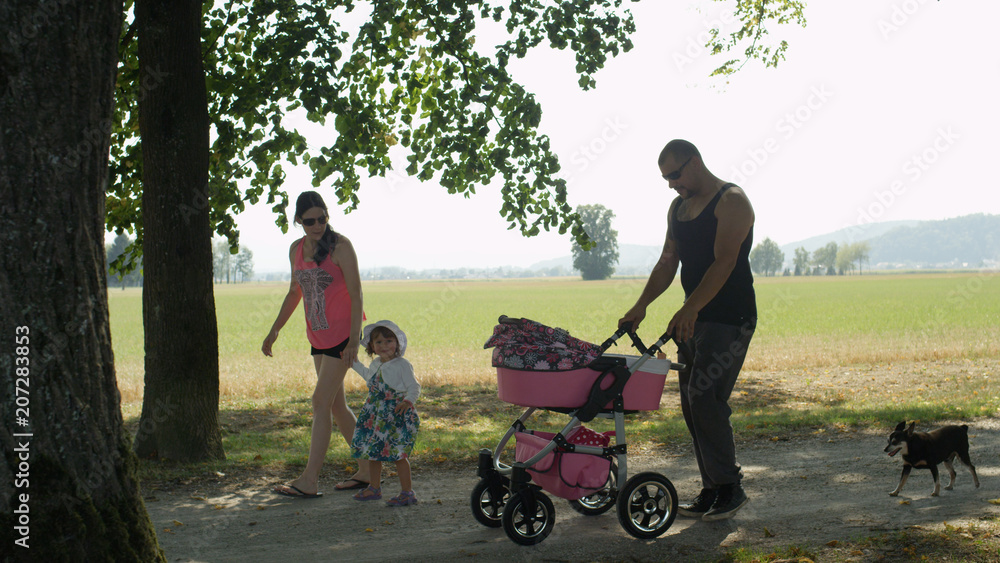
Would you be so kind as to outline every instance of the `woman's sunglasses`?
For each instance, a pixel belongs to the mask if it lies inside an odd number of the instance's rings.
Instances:
[[[318,221],[320,225],[325,225],[327,221],[327,216],[324,215],[317,218],[312,218],[302,219],[301,222],[305,227],[310,227],[314,225]]]

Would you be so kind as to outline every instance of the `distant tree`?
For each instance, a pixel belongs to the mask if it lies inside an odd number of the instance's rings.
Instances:
[[[862,241],[854,244],[854,260],[858,265],[859,274],[861,273],[863,264],[869,263],[870,249],[870,243],[867,241]],[[870,270],[870,263],[869,268]]]
[[[815,266],[824,268],[828,275],[833,275],[836,273],[838,246],[836,242],[831,242],[826,245],[814,251],[812,262]]]
[[[599,280],[606,279],[614,273],[619,257],[617,238],[618,232],[612,228],[613,212],[601,205],[582,205],[577,207],[576,212],[580,216],[585,232],[593,243],[592,248],[584,249],[575,239],[572,244],[573,267],[580,271],[584,280]]]
[[[234,260],[230,245],[225,239],[215,240],[212,246],[213,250],[213,276],[216,283],[230,283]]]
[[[842,275],[851,270],[853,262],[849,245],[845,245],[839,246],[836,258],[836,267]]]
[[[836,259],[836,267],[842,274],[849,273],[853,273],[855,268],[855,264],[857,261],[858,249],[855,243],[843,243],[839,248]]]
[[[860,275],[863,265],[869,261],[870,244],[867,240],[855,243],[846,243],[841,246],[837,256],[837,267],[843,272],[852,272],[856,269]]]
[[[120,271],[117,272],[109,265],[128,251],[133,242],[131,238],[124,234],[118,234],[112,244],[106,248],[108,286],[117,285],[123,290],[128,286],[132,286],[141,285],[142,278],[141,273],[141,257],[137,260],[140,267],[126,274],[121,273]]]
[[[250,249],[244,246],[240,250],[236,256],[234,262],[234,266],[235,272],[239,275],[241,282],[248,282],[253,276],[254,270],[253,253]]]
[[[751,252],[749,257],[752,270],[756,273],[762,274],[768,276],[774,275],[781,267],[784,261],[784,254],[776,242],[769,238],[765,238],[765,240],[758,244]]]
[[[809,272],[808,267],[810,259],[810,253],[803,247],[795,248],[795,257],[793,261],[795,268],[794,275],[808,275]]]

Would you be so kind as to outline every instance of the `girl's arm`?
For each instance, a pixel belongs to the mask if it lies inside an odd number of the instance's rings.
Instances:
[[[289,255],[292,272],[291,280],[289,289],[279,310],[278,315],[271,328],[262,345],[262,352],[267,356],[272,356],[272,345],[277,339],[280,331],[293,313],[302,297],[301,289],[294,275],[294,256],[296,245],[300,242],[297,241],[291,245]]]
[[[394,361],[394,371],[399,387],[395,389],[404,393],[404,400],[410,402],[411,405],[415,405],[416,401],[419,396],[421,388],[419,383],[416,379],[412,365],[404,358],[399,358]]]
[[[357,358],[352,365],[352,367],[360,376],[364,378],[366,382],[371,380],[371,379],[378,370],[376,362],[380,361],[376,358],[369,367],[364,366]]]

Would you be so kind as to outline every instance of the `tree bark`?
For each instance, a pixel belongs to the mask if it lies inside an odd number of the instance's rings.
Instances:
[[[35,0],[4,0],[0,5],[0,311],[0,549],[4,561],[165,561],[137,486],[137,461],[124,430],[110,338],[104,242],[104,218],[113,99],[122,11],[122,0],[68,0],[40,3]]]
[[[218,363],[218,340],[213,285],[211,234],[208,182],[209,123],[206,88],[201,49],[202,7],[201,0],[139,0],[135,3],[140,75],[160,77],[144,83],[139,96],[139,118],[143,164],[144,281],[143,318],[145,337],[145,388],[140,424],[134,443],[139,457],[191,461],[224,458],[218,419],[219,378]]]

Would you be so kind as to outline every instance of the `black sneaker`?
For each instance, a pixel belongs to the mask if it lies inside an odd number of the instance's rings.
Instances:
[[[702,489],[699,495],[690,503],[682,504],[678,506],[678,512],[681,516],[696,518],[701,518],[704,514],[708,512],[713,505],[717,497],[717,491],[713,489]]]
[[[710,510],[704,513],[701,520],[708,521],[713,521],[727,519],[733,517],[739,509],[743,507],[748,501],[748,499],[740,484],[734,484],[721,487],[718,491],[718,495]]]

